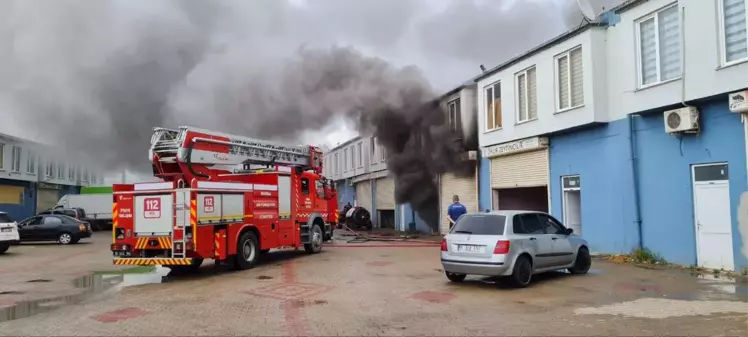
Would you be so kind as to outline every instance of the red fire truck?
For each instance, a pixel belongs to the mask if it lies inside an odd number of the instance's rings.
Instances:
[[[338,216],[337,197],[333,182],[322,177],[322,151],[313,146],[290,146],[190,127],[182,127],[176,130],[155,127],[149,152],[154,174],[163,182],[130,184],[114,184],[113,189],[113,224],[111,248],[115,265],[161,265],[176,269],[196,269],[206,259],[214,259],[217,264],[229,265],[239,269],[253,268],[260,256],[275,248],[303,248],[309,253],[320,252],[324,240],[330,239]]]

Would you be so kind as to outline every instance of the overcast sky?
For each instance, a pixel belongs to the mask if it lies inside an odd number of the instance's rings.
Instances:
[[[351,46],[364,55],[381,58],[398,67],[417,65],[436,92],[443,92],[476,75],[481,63],[489,68],[582,22],[574,0],[138,0],[0,0],[0,132],[74,149],[83,148],[110,170],[116,170],[117,157],[142,158],[144,167],[151,127],[168,124],[204,126],[259,137],[268,137],[267,128],[255,129],[252,123],[237,125],[237,110],[252,118],[252,100],[240,99],[242,88],[258,84],[275,69],[283,69],[284,59],[300,47],[325,48],[334,45]],[[278,140],[334,145],[356,135],[355,125],[341,118],[331,118],[325,126],[313,125],[309,131],[297,125],[292,132],[278,132]],[[586,0],[596,7],[611,7],[620,0]]]

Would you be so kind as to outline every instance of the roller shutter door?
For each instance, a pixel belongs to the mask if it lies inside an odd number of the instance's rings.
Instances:
[[[370,213],[373,212],[372,205],[372,194],[371,183],[368,181],[364,181],[355,184],[356,196],[357,205],[366,208]]]
[[[452,201],[452,197],[456,194],[460,197],[460,202],[466,207],[468,212],[474,212],[478,211],[478,200],[477,181],[475,175],[469,176],[458,176],[448,173],[441,176],[440,185],[441,192],[440,228],[440,233],[446,233],[449,229],[449,221],[447,218],[447,210]]]
[[[379,210],[395,210],[395,205],[394,190],[395,186],[394,182],[394,178],[390,177],[382,178],[376,180],[376,187],[375,191],[376,199],[376,208]]]
[[[39,212],[53,208],[59,200],[59,191],[54,189],[37,189],[37,212]]]
[[[548,154],[546,149],[543,150],[528,152],[491,159],[491,187],[496,189],[507,188],[532,187],[548,185]]]

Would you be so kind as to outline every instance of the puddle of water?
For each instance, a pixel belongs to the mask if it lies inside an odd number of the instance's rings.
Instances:
[[[33,279],[35,280],[30,280],[25,282],[32,283],[41,283],[50,282],[53,280],[45,279]]]
[[[150,273],[136,274],[95,274],[79,277],[74,280],[73,284],[76,288],[83,289],[82,292],[72,295],[60,296],[51,298],[27,301],[20,301],[11,306],[0,308],[0,322],[2,322],[24,318],[58,308],[65,305],[76,304],[94,296],[112,293],[120,290],[125,287],[148,284],[155,284],[164,282],[166,277],[171,270],[165,267],[157,266],[155,271]],[[23,292],[9,291],[0,293],[0,295],[24,294]]]
[[[735,280],[724,277],[720,277],[719,275],[707,274],[701,274],[697,276],[699,283],[707,285],[711,288],[722,292],[727,293],[745,296],[748,296],[748,280]]]

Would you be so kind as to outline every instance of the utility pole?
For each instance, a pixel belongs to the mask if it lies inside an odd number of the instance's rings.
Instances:
[[[122,172],[121,178],[121,182],[122,184],[126,184],[126,169],[123,169]]]

